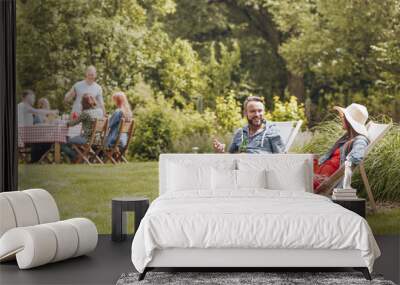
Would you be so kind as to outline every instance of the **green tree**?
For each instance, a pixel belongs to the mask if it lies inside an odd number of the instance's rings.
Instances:
[[[126,90],[132,88],[137,81],[139,74],[152,58],[146,56],[151,52],[146,44],[146,38],[163,37],[160,29],[147,28],[157,25],[154,19],[159,19],[164,15],[174,11],[170,0],[146,2],[147,6],[141,5],[141,1],[87,0],[72,0],[68,1],[48,0],[33,1],[17,0],[17,74],[19,87],[33,89],[40,96],[48,96],[54,106],[62,110],[66,107],[62,103],[63,97],[75,81],[81,80],[84,74],[85,67],[92,64],[96,66],[98,73],[98,82],[103,86],[106,99],[115,88]]]
[[[382,89],[392,85],[398,73],[399,67],[396,63],[396,55],[400,49],[398,44],[399,26],[399,0],[371,1],[340,1],[318,0],[316,1],[297,1],[298,5],[294,5],[279,17],[277,21],[281,30],[291,30],[293,35],[280,46],[280,52],[287,62],[288,68],[298,74],[303,74],[306,78],[306,86],[314,103],[319,105],[319,109],[314,109],[314,120],[321,120],[327,105],[334,104],[335,94],[342,94],[341,104],[346,105],[357,99],[358,102],[373,102],[367,99],[380,93],[379,97],[386,97],[388,92]],[[284,3],[290,3],[290,1],[282,1],[279,6],[280,11],[284,9]],[[367,107],[374,109],[374,105],[370,103]],[[388,96],[400,96],[395,92]],[[362,99],[358,95],[362,93]]]
[[[164,94],[165,98],[172,100],[175,106],[183,107],[194,99],[203,95],[206,88],[206,80],[204,77],[204,66],[198,56],[197,52],[193,50],[190,43],[186,40],[177,39],[173,42],[166,37],[163,44],[164,48],[159,50],[153,65],[149,65],[146,69],[145,74],[145,79],[149,82],[155,90]]]
[[[287,84],[287,73],[284,62],[280,56],[274,50],[269,40],[264,37],[254,22],[249,20],[246,14],[244,1],[238,1],[239,9],[234,6],[234,1],[209,1],[205,0],[199,1],[177,0],[176,13],[170,14],[167,18],[165,28],[172,38],[183,38],[189,40],[205,62],[212,56],[213,50],[220,61],[220,43],[227,47],[232,46],[232,53],[240,49],[240,64],[236,64],[231,75],[231,89],[239,90],[237,99],[243,102],[246,92],[265,97],[267,101],[272,99],[273,94],[283,94]],[[215,46],[210,48],[210,44]]]

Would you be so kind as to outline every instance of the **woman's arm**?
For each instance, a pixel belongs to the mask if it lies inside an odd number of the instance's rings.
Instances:
[[[27,105],[29,104],[25,104],[25,110],[28,114],[29,113],[40,115],[56,114],[59,112],[56,110],[52,110],[40,109],[32,108],[34,107]]]
[[[82,112],[77,118],[72,120],[68,122],[67,126],[71,127],[72,126],[78,125],[80,123],[86,119],[84,118],[88,116],[87,115],[85,112]]]
[[[346,160],[351,162],[353,165],[357,165],[363,160],[367,146],[368,146],[368,141],[365,137],[360,137],[355,139],[352,145],[351,151],[349,153],[346,157]]]

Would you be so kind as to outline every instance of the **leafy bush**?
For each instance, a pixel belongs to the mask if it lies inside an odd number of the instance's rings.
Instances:
[[[145,107],[141,107],[136,113],[135,119],[136,121],[136,128],[132,144],[130,146],[130,153],[140,160],[157,160],[160,153],[166,152],[170,152],[172,148],[172,141],[174,134],[175,127],[174,124],[173,115],[171,112],[172,108],[168,102],[162,98],[159,98],[154,101],[148,103]]]
[[[208,152],[212,151],[212,137],[215,133],[215,114],[211,111],[207,109],[204,113],[200,113],[195,110],[192,105],[190,105],[183,110],[175,110],[174,115],[175,124],[177,127],[176,134],[173,140],[173,145],[172,152],[187,153],[192,152],[194,147],[198,147],[198,152]]]
[[[133,142],[130,148],[131,154],[140,160],[157,160],[161,153],[182,152],[192,152],[192,147],[198,147],[200,152],[207,152],[211,151],[211,137],[214,132],[215,116],[213,112],[207,110],[203,113],[196,112],[191,104],[183,110],[173,107],[171,100],[166,100],[161,96],[154,100],[149,100],[145,105],[140,107],[136,113],[135,117],[137,124]]]
[[[273,96],[274,105],[272,111],[266,113],[267,120],[278,121],[304,120],[303,126],[307,126],[307,122],[305,114],[304,105],[301,103],[299,104],[295,96],[290,96],[289,101],[284,102],[280,100],[279,96]]]
[[[216,98],[216,111],[215,109],[216,121],[217,127],[220,133],[224,134],[232,132],[236,128],[242,125],[243,121],[242,122],[241,109],[239,102],[235,98],[235,93],[231,90],[226,97],[221,96]]]
[[[212,139],[215,137],[222,142],[228,145],[231,140],[232,134],[235,129],[243,124],[243,120],[241,116],[241,109],[240,105],[235,99],[235,95],[233,91],[230,91],[226,97],[220,96],[216,98],[216,108],[215,113],[209,109],[207,109],[202,113],[195,111],[193,107],[190,105],[182,111],[176,109],[175,116],[179,131],[173,141],[173,151],[176,152],[189,153],[194,151],[193,148],[196,147],[198,153],[208,153],[213,152],[212,143]]]
[[[190,153],[194,152],[201,153],[209,153],[213,152],[212,141],[213,136],[208,133],[194,133],[187,135],[181,137],[181,138],[173,140],[173,146],[174,152],[181,153]]]
[[[400,180],[397,178],[400,177],[400,125],[395,123],[391,129],[379,143],[375,145],[364,161],[367,176],[375,198],[382,201],[400,201]],[[297,149],[296,152],[301,153],[311,153],[322,154],[326,152],[344,132],[342,129],[339,119],[322,122],[311,129],[313,133],[311,140],[302,147]],[[359,171],[355,171],[353,177],[352,186],[361,191],[361,196],[366,196],[365,189]]]

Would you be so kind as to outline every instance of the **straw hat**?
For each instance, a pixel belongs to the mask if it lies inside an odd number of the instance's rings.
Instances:
[[[360,104],[352,103],[352,104],[345,108],[339,107],[340,106],[336,106],[333,108],[343,114],[349,123],[352,127],[357,133],[365,136],[368,137],[368,132],[365,125],[367,121],[368,117],[368,112],[366,107]]]

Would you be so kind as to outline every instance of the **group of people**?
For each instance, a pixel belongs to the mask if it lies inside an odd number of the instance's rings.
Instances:
[[[104,104],[102,89],[100,85],[96,83],[96,70],[94,66],[89,66],[86,70],[85,75],[85,79],[74,84],[72,88],[65,94],[64,101],[67,105],[72,102],[72,110],[67,126],[70,127],[81,124],[82,130],[79,135],[68,138],[67,143],[61,146],[62,152],[73,162],[77,160],[77,154],[72,147],[72,144],[82,145],[86,143],[93,130],[93,122],[98,119],[103,119],[107,116]],[[58,116],[58,110],[51,110],[49,102],[46,98],[39,99],[37,108],[34,107],[35,103],[35,95],[33,91],[29,90],[22,91],[22,101],[18,105],[18,126],[31,126],[35,124],[42,124],[48,122],[50,118]],[[120,123],[122,119],[129,121],[133,119],[131,108],[127,98],[123,92],[117,92],[112,95],[112,99],[115,109],[109,120],[106,142],[107,147],[112,147],[116,142]],[[31,163],[39,161],[44,153],[51,147],[51,143],[36,143],[30,145],[31,149]],[[127,134],[123,133],[120,137],[119,142],[119,147],[124,148],[128,142]]]
[[[368,112],[366,107],[362,105],[353,103],[346,108],[338,107],[334,108],[339,114],[345,134],[336,141],[329,151],[318,159],[314,159],[314,179],[313,184],[315,192],[318,192],[319,186],[331,176],[342,165],[346,162],[352,166],[358,165],[362,160],[369,142],[366,124],[368,117]],[[240,152],[253,153],[283,153],[285,146],[278,130],[274,124],[264,119],[265,107],[260,97],[252,96],[247,98],[244,104],[244,116],[246,117],[248,124],[242,128],[237,130],[228,149],[228,153],[236,153]],[[213,143],[214,150],[219,153],[225,153],[225,145],[214,138]]]
[[[334,107],[340,116],[345,134],[339,138],[326,154],[314,162],[314,189],[318,189],[319,185],[331,176],[346,161],[354,166],[360,163],[364,156],[365,151],[369,143],[368,134],[365,124],[368,118],[368,112],[365,106],[358,104],[352,104],[346,108]],[[85,79],[74,84],[72,88],[66,93],[64,100],[67,104],[72,102],[71,120],[68,122],[68,126],[74,126],[82,123],[82,131],[80,135],[69,138],[67,143],[62,146],[63,152],[69,157],[71,161],[75,161],[77,155],[70,144],[85,144],[92,132],[93,120],[105,118],[106,114],[101,86],[96,83],[96,70],[94,66],[89,66],[86,70]],[[249,96],[244,103],[244,115],[247,119],[248,124],[236,132],[228,149],[229,153],[243,152],[248,153],[283,153],[285,146],[279,133],[279,129],[272,123],[264,119],[265,108],[262,99],[256,96]],[[38,103],[38,108],[34,108],[35,96],[32,91],[27,90],[22,93],[22,102],[18,104],[18,119],[19,125],[31,125],[45,122],[47,117],[57,115],[59,111],[50,109],[50,105],[47,99],[41,98]],[[123,92],[117,92],[112,95],[112,100],[116,108],[109,120],[109,127],[107,141],[109,147],[115,144],[118,134],[118,127],[122,119],[132,120],[132,112],[126,96]],[[41,156],[51,145],[45,143],[32,145],[32,162],[39,160]],[[215,151],[221,153],[225,153],[225,145],[216,139],[213,139],[213,147]],[[125,147],[128,137],[124,133],[120,139],[121,147]]]

